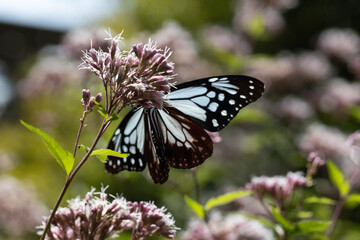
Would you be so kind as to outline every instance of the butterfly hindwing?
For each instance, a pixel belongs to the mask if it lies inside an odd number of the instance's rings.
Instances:
[[[212,132],[218,131],[225,127],[237,114],[239,110],[258,99],[264,93],[264,84],[260,81],[251,77],[239,75],[231,75],[227,76],[221,76],[206,78],[188,82],[178,85],[167,96],[170,105],[176,108],[192,118],[197,122],[205,129]]]
[[[123,170],[136,171],[143,171],[146,166],[146,159],[144,156],[145,127],[144,114],[144,108],[138,108],[130,111],[125,117],[116,130],[109,143],[108,148],[109,149],[123,153],[130,153],[130,156],[126,158],[120,158],[113,156],[109,156],[105,165],[107,171],[114,174],[119,172]]]
[[[157,109],[155,108],[145,109],[145,123],[146,121],[145,130],[146,134],[145,139],[145,156],[148,163],[149,172],[155,184],[156,183],[163,183],[167,181],[169,173],[169,166],[164,154],[164,146],[160,131],[161,131],[160,127],[158,123],[157,114]]]
[[[211,139],[202,127],[177,109],[170,107],[168,107],[163,110],[159,110],[159,124],[162,131],[162,138],[164,143],[165,155],[168,162],[171,167],[182,169],[189,169],[199,165],[212,155],[213,149],[213,144]]]

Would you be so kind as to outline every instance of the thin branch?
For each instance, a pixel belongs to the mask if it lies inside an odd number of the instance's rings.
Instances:
[[[57,200],[49,218],[43,233],[40,240],[44,240],[47,233],[51,225],[51,223],[60,204],[69,186],[76,174],[89,157],[92,152],[94,149],[100,138],[103,134],[103,130],[108,127],[109,123],[106,123],[105,119],[104,119],[102,124],[94,141],[89,150],[85,155],[78,165],[76,167],[70,174],[67,179],[61,192],[58,199]]]

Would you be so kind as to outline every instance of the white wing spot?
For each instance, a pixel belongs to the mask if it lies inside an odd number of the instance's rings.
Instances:
[[[217,94],[213,91],[211,91],[207,93],[206,96],[210,98],[214,98],[216,95]]]
[[[121,164],[121,162],[119,158],[117,161],[117,165],[120,166]]]
[[[213,103],[210,103],[209,107],[208,107],[210,111],[215,112],[216,112],[219,105],[219,104],[215,102],[211,102]]]
[[[140,158],[139,160],[139,166],[142,167],[143,166],[143,162]]]
[[[134,165],[135,163],[135,159],[133,158],[131,158],[131,164]]]
[[[116,137],[115,135],[112,139],[112,142],[115,142],[116,138]]]
[[[251,80],[249,80],[249,83],[252,84],[254,82]]]
[[[130,146],[130,153],[132,154],[136,154],[136,150],[135,146]]]
[[[243,105],[241,104],[239,104],[239,107],[243,107]]]
[[[112,166],[112,160],[111,160],[108,162],[109,166]]]
[[[218,78],[211,78],[207,80],[210,82],[214,82],[218,81]]]
[[[214,127],[218,127],[219,125],[216,119],[213,119],[212,122]]]
[[[222,77],[224,78],[220,78],[221,81],[229,79],[226,77]]]
[[[231,99],[230,98],[229,103],[230,105],[234,105],[235,104],[235,100]]]
[[[240,95],[240,98],[244,99],[248,98],[244,95]]]
[[[222,93],[221,92],[218,96],[218,99],[219,101],[223,101],[225,99],[225,95]]]
[[[254,89],[254,86],[252,85],[249,86],[250,89]]]
[[[199,105],[204,107],[208,105],[210,101],[210,99],[209,98],[204,96],[200,96],[200,97],[193,98],[192,101]]]
[[[118,128],[115,132],[115,136],[116,136],[120,133],[120,129]]]
[[[240,109],[237,107],[235,107],[235,110],[238,111]]]
[[[221,113],[222,116],[227,116],[227,111],[226,110],[222,110]]]
[[[127,158],[123,158],[123,162],[126,163],[127,162]]]
[[[127,144],[129,144],[129,137],[125,137],[124,139],[124,143]]]
[[[128,152],[128,147],[125,145],[123,145],[122,148],[123,152]]]
[[[253,93],[253,92],[249,92],[249,93],[252,97]]]
[[[135,144],[136,140],[136,131],[135,131],[131,133],[130,138],[130,142],[131,144]]]

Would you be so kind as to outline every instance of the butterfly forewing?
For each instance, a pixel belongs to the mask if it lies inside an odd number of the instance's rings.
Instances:
[[[205,129],[212,132],[218,131],[225,127],[237,114],[239,110],[258,99],[264,93],[264,84],[260,81],[252,77],[237,75],[231,75],[227,76],[222,76],[206,78],[184,83],[176,86],[170,94],[166,95],[170,105],[194,119],[198,123]]]
[[[114,174],[125,169],[131,171],[141,171],[145,169],[146,165],[146,158],[144,158],[145,125],[144,114],[144,108],[138,108],[130,111],[125,117],[123,121],[122,121],[112,137],[110,142],[107,149],[109,149],[123,153],[130,153],[130,156],[126,158],[120,158],[112,156],[109,156],[105,165],[107,171]]]

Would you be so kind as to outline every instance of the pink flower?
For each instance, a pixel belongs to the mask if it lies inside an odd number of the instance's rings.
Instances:
[[[94,188],[86,194],[85,199],[76,198],[68,201],[68,206],[63,208],[59,208],[55,215],[50,228],[45,239],[63,240],[64,239],[95,239],[102,240],[123,232],[124,231],[131,231],[133,235],[132,239],[136,239],[141,240],[153,236],[162,236],[169,239],[173,239],[178,228],[174,225],[175,223],[170,213],[166,213],[165,207],[159,208],[152,203],[142,202],[131,202],[122,197],[117,197],[110,201],[108,199],[109,195],[105,193],[106,188],[102,188],[101,192],[96,193]],[[37,228],[44,231],[47,219]],[[37,234],[42,234],[41,230]]]
[[[119,106],[119,104],[135,105],[138,104],[148,107],[154,106],[160,109],[163,107],[164,97],[165,93],[170,92],[170,84],[169,80],[173,80],[174,72],[173,63],[167,61],[171,53],[168,49],[162,50],[157,48],[155,44],[151,41],[146,44],[135,44],[130,51],[120,51],[118,44],[121,39],[121,35],[109,38],[111,44],[107,51],[91,49],[84,53],[83,62],[80,69],[85,69],[90,71],[97,75],[103,83],[107,91],[105,96],[109,98],[111,105]]]
[[[287,197],[292,195],[296,187],[306,186],[306,179],[301,172],[290,172],[285,176],[280,176],[266,177],[268,176],[252,177],[251,182],[246,184],[246,189],[254,191],[255,195],[256,195],[260,198],[262,198],[264,194],[269,194],[273,197],[279,202],[283,202]]]
[[[214,212],[209,215],[209,219],[207,225],[204,221],[198,220],[194,220],[189,223],[187,229],[184,233],[182,237],[183,240],[215,240],[219,239],[224,240],[245,239],[250,240],[273,240],[275,239],[271,230],[270,230],[257,221],[249,219],[239,214],[234,213],[223,216],[219,212]]]

